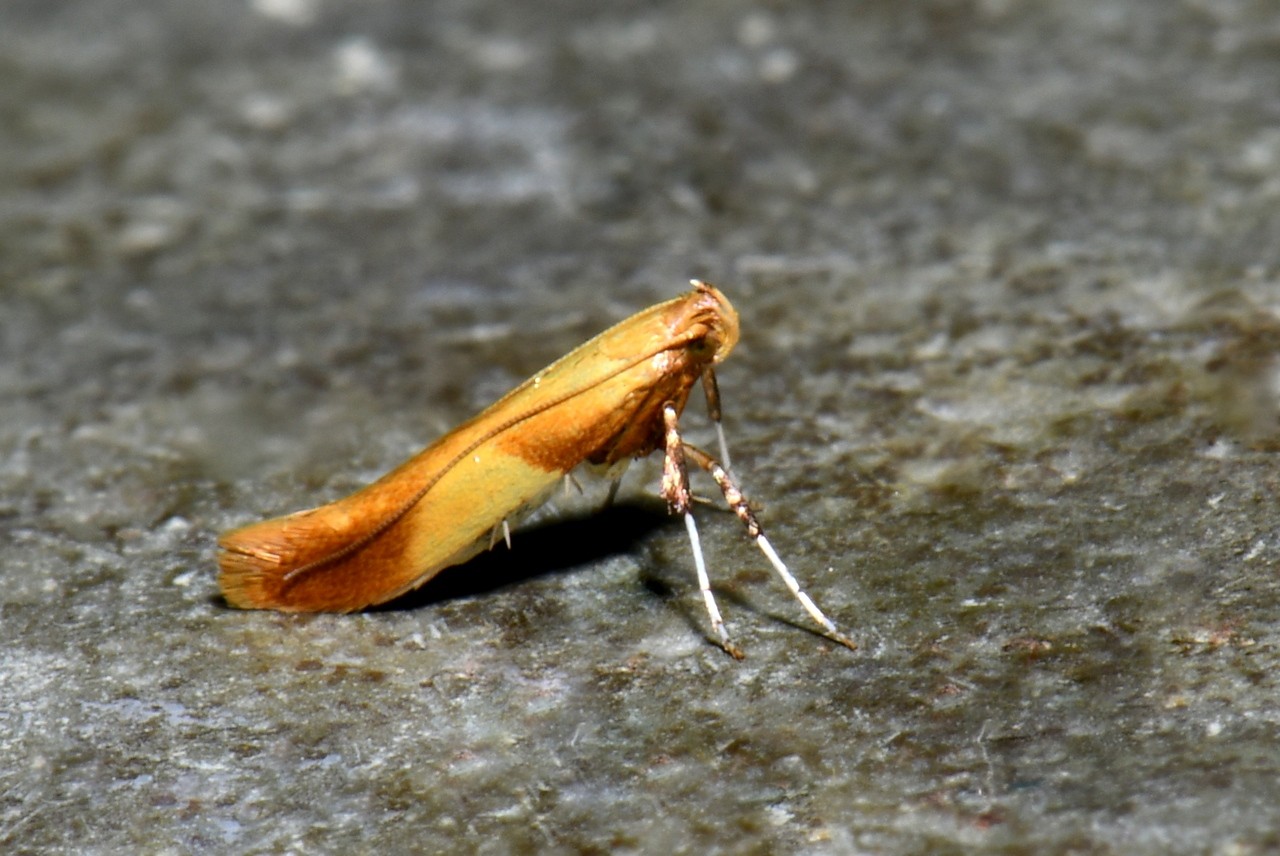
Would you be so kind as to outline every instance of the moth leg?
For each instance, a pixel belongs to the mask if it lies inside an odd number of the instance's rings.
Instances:
[[[735,659],[744,659],[744,652],[730,641],[725,625],[711,589],[696,524],[690,510],[691,500],[684,454],[686,448],[679,435],[676,410],[673,404],[668,403],[663,406],[664,427],[664,456],[661,492],[671,512],[683,516],[692,549],[699,588],[720,646]]]
[[[723,468],[727,471],[731,471],[731,462],[726,440],[722,425],[720,399],[717,381],[713,369],[709,366],[702,375],[701,379],[706,401],[708,413],[715,427]]]
[[[512,542],[509,521],[504,517],[499,524],[495,524],[492,530],[488,548],[491,551],[498,541],[498,533],[501,531],[508,550],[512,549]]]
[[[604,508],[610,508],[615,500],[618,491],[621,485],[622,478],[619,476],[611,481],[607,496],[603,505]]]
[[[599,474],[610,480],[610,484],[607,496],[603,504],[602,508],[610,508],[614,502],[624,476],[630,464],[630,459],[624,458],[603,468]]]
[[[749,535],[765,555],[792,594],[815,622],[823,628],[832,639],[851,649],[856,649],[857,645],[838,630],[800,586],[765,536],[759,523],[745,498],[730,474],[708,454],[693,446],[683,443],[683,452],[699,466],[710,474],[720,488],[728,505],[745,526]]]

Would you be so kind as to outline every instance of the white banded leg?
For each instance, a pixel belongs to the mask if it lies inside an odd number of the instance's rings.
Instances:
[[[693,553],[698,584],[713,627],[717,634],[719,643],[726,652],[737,659],[743,659],[745,655],[741,649],[730,641],[726,628],[710,587],[709,576],[707,572],[694,517],[689,511],[685,511],[683,516]]]
[[[724,622],[712,593],[695,521],[691,513],[691,498],[684,456],[685,447],[679,435],[675,406],[668,402],[663,408],[664,424],[664,456],[661,492],[672,512],[683,516],[692,548],[699,588],[720,646],[735,659],[741,659],[745,656],[742,650],[730,641]]]
[[[742,493],[729,473],[708,454],[693,446],[682,444],[684,453],[712,476],[721,490],[727,503],[745,526],[749,535],[765,555],[786,586],[813,620],[824,629],[832,639],[851,649],[856,649],[856,644],[838,630],[800,586],[765,536],[759,523]]]

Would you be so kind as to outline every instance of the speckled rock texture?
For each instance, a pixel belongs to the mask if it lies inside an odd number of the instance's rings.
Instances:
[[[330,2],[326,0],[11,0],[0,9],[0,848],[9,853],[1263,854],[1280,851],[1280,19],[1272,3],[1235,0],[820,2]],[[606,484],[557,500],[514,539],[387,608],[345,617],[235,611],[218,598],[214,541],[222,529],[329,500],[367,483],[609,323],[684,290],[693,275],[721,284],[742,315],[743,341],[719,374],[735,465],[777,547],[819,603],[862,647],[851,653],[816,634],[728,512],[698,506],[716,593],[747,659],[736,663],[711,643],[683,529],[656,498],[656,461],[634,466],[613,509],[599,512]],[[684,421],[694,442],[712,442],[696,397]]]

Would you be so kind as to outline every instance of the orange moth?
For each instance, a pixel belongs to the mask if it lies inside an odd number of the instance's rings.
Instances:
[[[509,524],[546,500],[563,478],[584,462],[614,478],[610,499],[629,461],[660,449],[665,453],[661,492],[672,512],[683,517],[692,546],[699,587],[720,647],[739,659],[743,652],[731,642],[711,590],[691,507],[686,460],[707,471],[793,595],[833,640],[855,648],[803,591],[771,545],[726,466],[681,439],[677,422],[695,383],[701,378],[726,465],[728,457],[719,421],[719,397],[712,368],[729,354],[739,338],[738,314],[719,290],[696,279],[690,292],[639,312],[569,353],[371,485],[333,503],[233,529],[219,538],[220,585],[227,601],[235,607],[307,612],[348,612],[389,601],[493,545],[500,530],[509,537]]]

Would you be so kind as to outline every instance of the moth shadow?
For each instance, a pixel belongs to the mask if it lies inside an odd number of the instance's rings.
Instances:
[[[387,603],[369,608],[367,612],[408,611],[452,600],[482,595],[538,577],[567,572],[605,557],[628,552],[657,530],[672,525],[673,518],[667,514],[663,505],[656,502],[624,501],[599,511],[554,520],[513,531],[510,551],[500,537],[493,548],[459,565],[448,568],[422,586]]]

